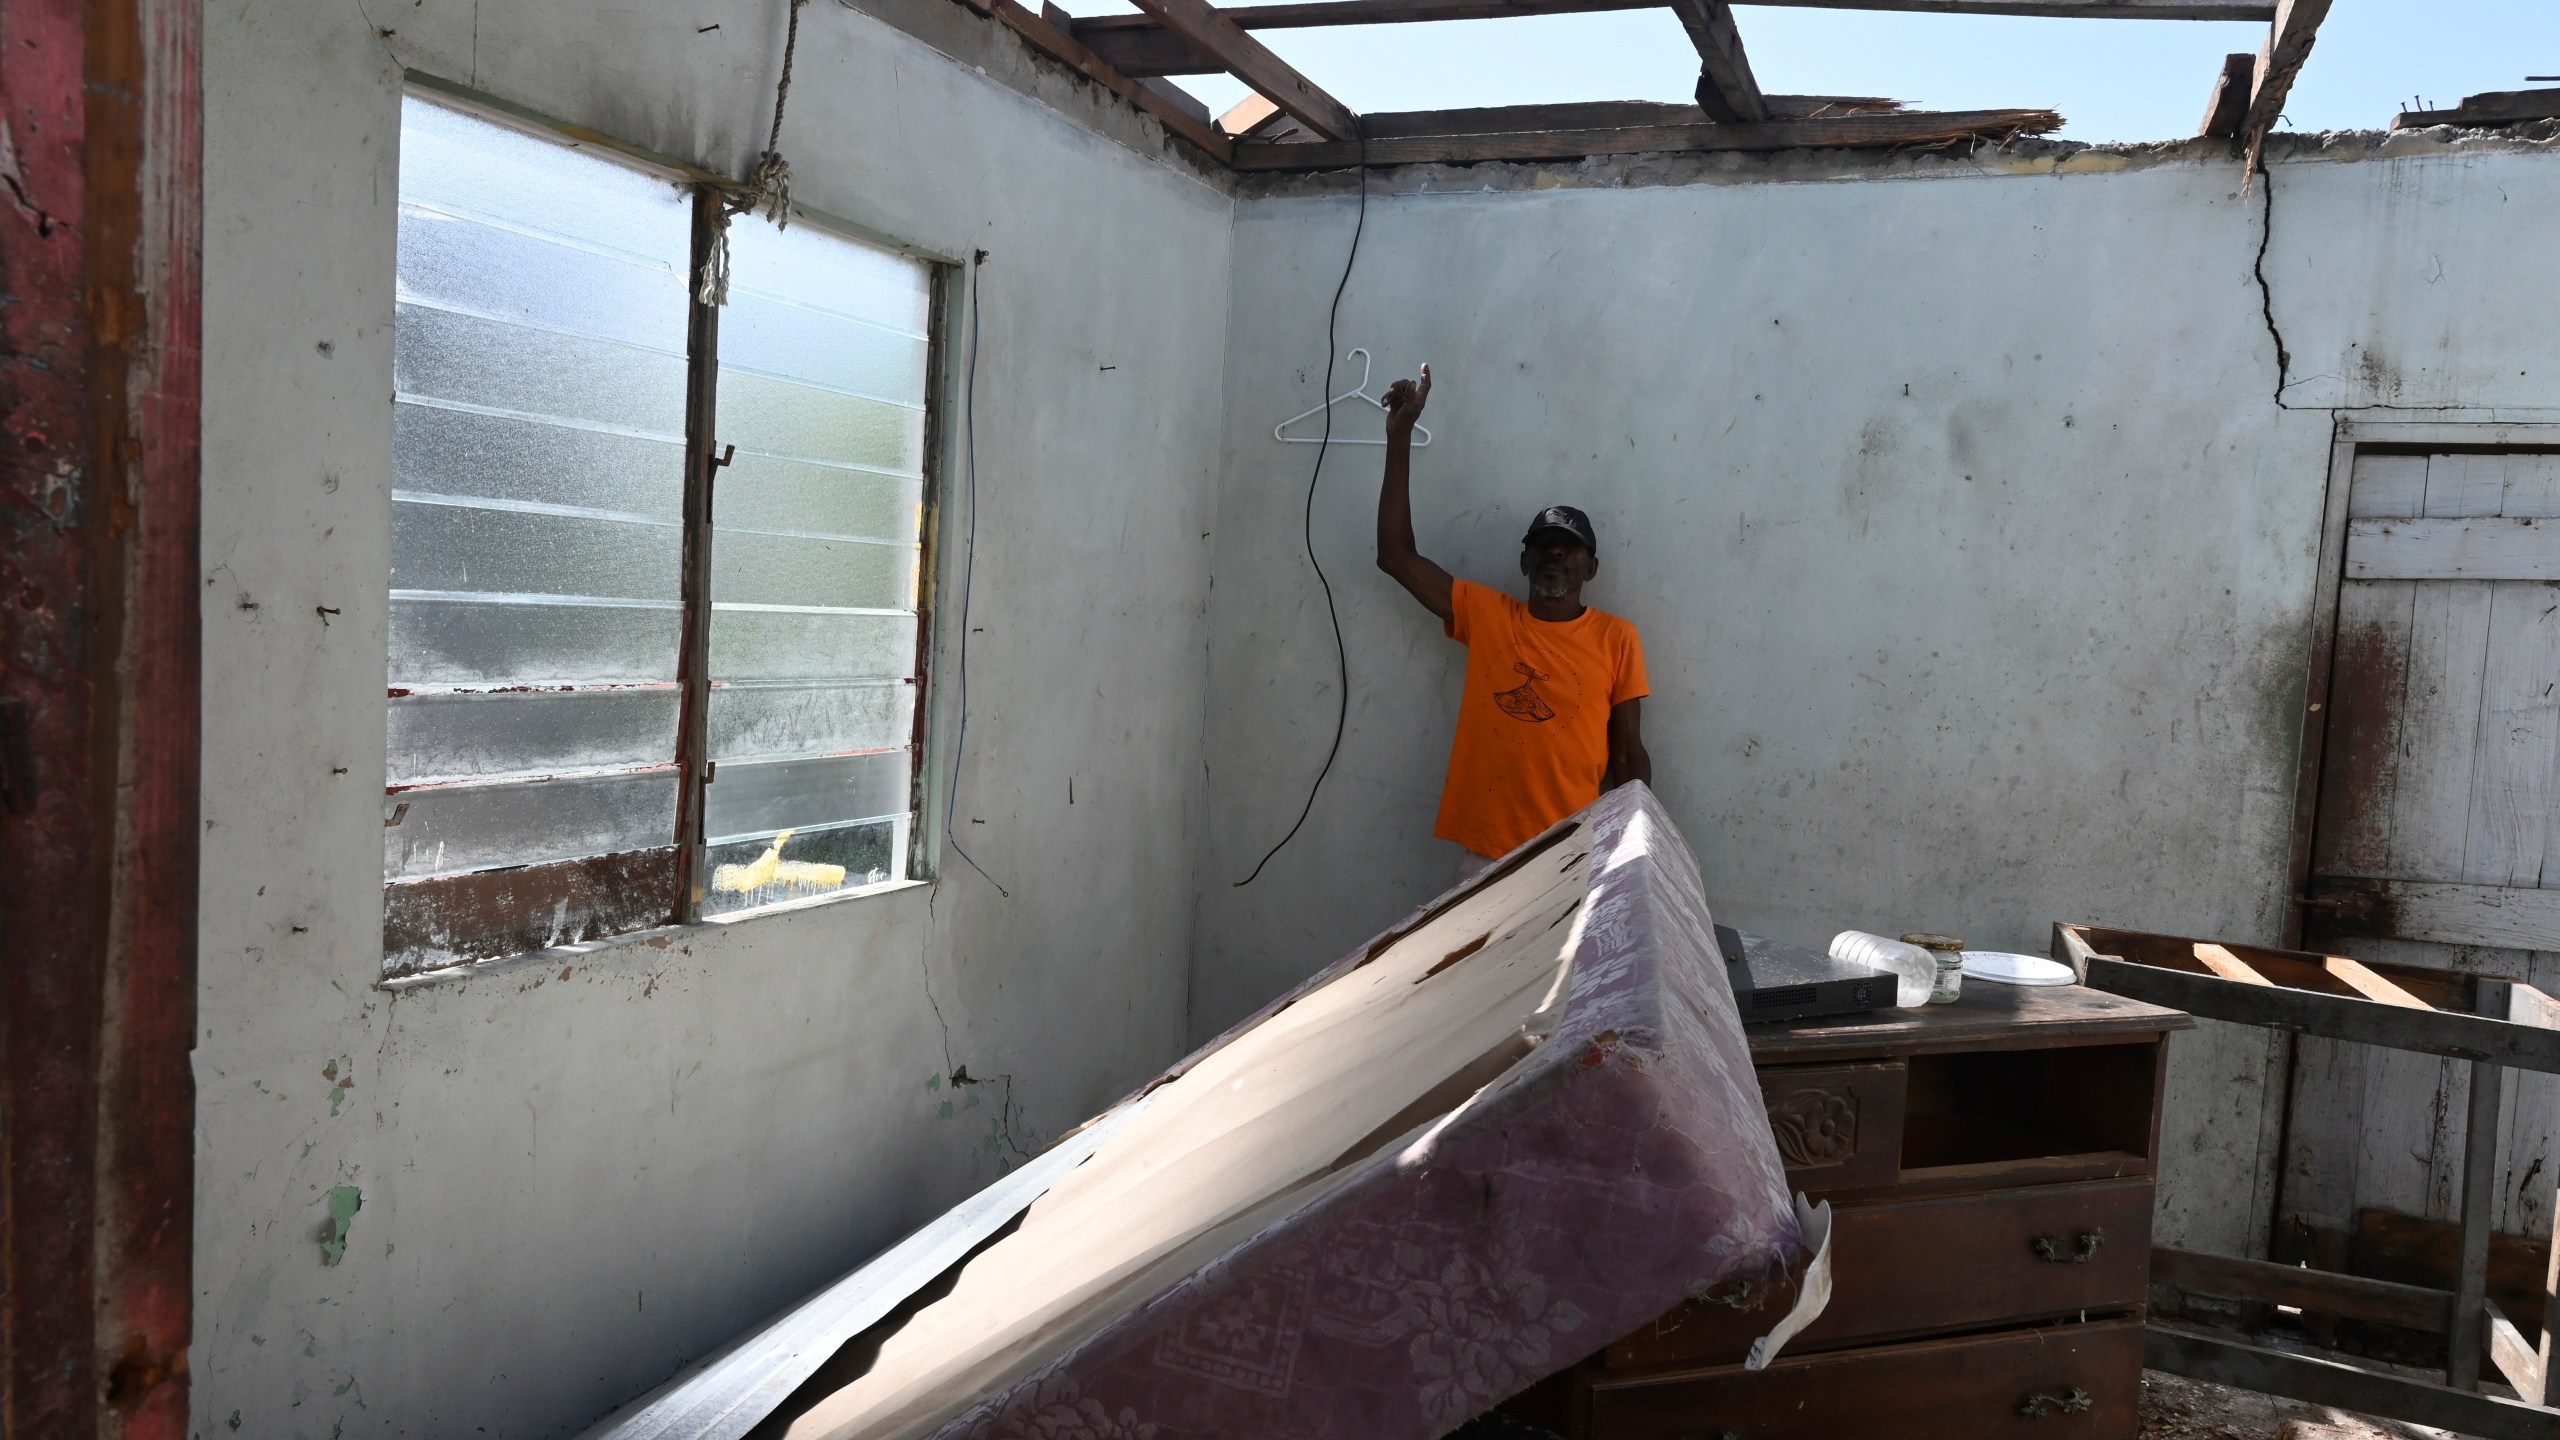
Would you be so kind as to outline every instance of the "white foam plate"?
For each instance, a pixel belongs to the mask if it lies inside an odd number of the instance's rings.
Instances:
[[[2069,966],[2044,958],[2013,953],[1965,951],[1963,955],[1963,973],[1967,978],[2020,986],[2062,986],[2076,983],[2075,973]]]

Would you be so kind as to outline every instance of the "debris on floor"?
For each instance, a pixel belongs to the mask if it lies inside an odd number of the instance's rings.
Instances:
[[[2146,1369],[2142,1383],[2139,1440],[2463,1440],[2453,1432],[2397,1421],[2373,1419],[2326,1407]]]

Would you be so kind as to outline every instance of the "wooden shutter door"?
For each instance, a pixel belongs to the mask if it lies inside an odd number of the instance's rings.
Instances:
[[[2560,840],[2552,814],[2560,793],[2560,450],[2444,449],[2429,454],[2360,450],[2352,466],[2305,935],[2308,947],[2368,960],[2437,966],[2511,978],[2560,995]],[[2468,1063],[2305,1037],[2297,1041],[2276,1251],[2342,1267],[2357,1211],[2372,1206],[2449,1221],[2458,1217]],[[2493,1228],[2509,1234],[2548,1235],[2552,1221],[2560,1077],[2507,1073]]]

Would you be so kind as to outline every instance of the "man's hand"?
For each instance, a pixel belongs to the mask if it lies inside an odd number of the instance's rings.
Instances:
[[[1386,427],[1390,436],[1409,436],[1426,406],[1432,383],[1429,365],[1421,365],[1419,383],[1409,379],[1396,381],[1389,389],[1384,402],[1386,409]]]
[[[1385,399],[1387,442],[1377,521],[1377,564],[1446,625],[1454,620],[1453,581],[1446,571],[1417,552],[1408,498],[1412,431],[1425,406],[1432,383],[1428,364],[1421,368],[1420,381],[1396,380]]]

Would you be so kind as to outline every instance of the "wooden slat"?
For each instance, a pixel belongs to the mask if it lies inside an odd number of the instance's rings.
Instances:
[[[1346,26],[1607,12],[1659,8],[1666,0],[1299,0],[1293,3],[1222,7],[1219,12],[1244,30]],[[2275,14],[2274,0],[1753,0],[1759,3],[1815,8],[2042,17],[2266,22]],[[1082,17],[1073,26],[1075,38],[1124,73],[1133,76],[1209,73],[1223,68],[1148,14]]]
[[[2547,1405],[2560,1404],[2560,1373],[2555,1373],[2555,1358],[2560,1356],[2560,1218],[2555,1218],[2545,1273],[2541,1333],[2538,1339],[2536,1358],[2543,1384],[2539,1392],[2520,1392],[2521,1398]],[[2543,1197],[2553,1196],[2555,1183],[2546,1178],[2542,1186]],[[2560,1205],[2550,1212],[2560,1216]]]
[[[1659,7],[1665,0],[1299,0],[1283,3],[1224,7],[1220,11],[1244,29],[1301,28],[1587,13]],[[2266,22],[2275,18],[2275,0],[1751,0],[1755,4],[1806,8],[2098,19],[2146,19]],[[1140,32],[1160,28],[1147,16],[1115,15],[1080,19],[1077,32]]]
[[[2560,1029],[2560,1001],[2531,984],[2518,982],[2509,986],[2507,1018],[2511,1023],[2524,1024],[2549,1029]]]
[[[2485,651],[2488,643],[2492,590],[2483,582],[2412,583],[2413,602],[2399,758],[2391,797],[2389,860],[2380,873],[2431,880],[2458,880],[2468,825]]]
[[[2511,518],[2539,518],[2560,516],[2560,452],[2511,452],[2506,455],[2506,487],[2500,513]]]
[[[2062,117],[2050,111],[2005,110],[1970,112],[1930,112],[1759,123],[1646,126],[1605,129],[1425,136],[1372,141],[1367,148],[1367,162],[1378,165],[1556,159],[1653,152],[1768,151],[1801,148],[1871,148],[1958,144],[1969,138],[1992,139],[2045,132],[2060,126]],[[1343,141],[1293,144],[1239,144],[1235,167],[1244,171],[1345,169],[1361,162],[1360,147]]]
[[[1695,95],[1707,118],[1724,123],[1758,123],[1768,118],[1768,111],[1750,67],[1728,0],[1670,0],[1671,7],[1700,54],[1702,68]]]
[[[2256,66],[2252,100],[2243,125],[2250,167],[2255,170],[2264,138],[2278,120],[2291,87],[2311,52],[2319,26],[2330,9],[2331,0],[2280,0]]]
[[[1217,126],[1220,132],[1232,138],[1244,138],[1257,135],[1289,119],[1269,98],[1251,93],[1218,117]]]
[[[2070,923],[2056,921],[2053,925],[2051,943],[2049,949],[2050,958],[2072,968],[2077,979],[2085,982],[2087,963],[2097,952]]]
[[[2394,802],[2403,756],[2402,746],[2417,586],[2415,582],[2355,582],[2339,586],[2317,823],[2313,835],[2311,869],[2323,873],[2390,874]]]
[[[2314,877],[2314,895],[2351,900],[2363,908],[2341,911],[2335,923],[2346,933],[2371,933],[2447,945],[2491,946],[2523,950],[2560,950],[2560,890],[2377,879]]]
[[[2462,1389],[2475,1389],[2479,1379],[2487,1285],[2492,1214],[2495,1197],[2495,1168],[2503,1093],[2503,1074],[2499,1066],[2476,1060],[2470,1066],[2468,1106],[2461,1174],[2460,1204],[2461,1238],[2448,1349],[2447,1383]],[[2503,995],[2497,1008],[2504,1013]]]
[[[2431,1006],[2394,982],[2376,973],[2357,960],[2341,956],[2325,956],[2324,970],[2348,985],[2370,1001],[2420,1010],[2433,1010]]]
[[[2346,561],[2349,580],[2506,580],[2543,582],[2560,580],[2560,523],[2538,518],[2479,517],[2466,519],[2402,518],[2355,519],[2350,522]]]
[[[2495,452],[2452,452],[2429,455],[2425,501],[2421,514],[2434,518],[2465,518],[2497,516],[2503,513],[2509,456]]]
[[[2198,133],[2204,137],[2232,139],[2239,137],[2246,114],[2254,78],[2256,57],[2253,53],[2235,53],[2227,56],[2210,95],[2207,108]]]
[[[2539,887],[2546,871],[2551,815],[2560,795],[2560,691],[2553,685],[2560,672],[2560,600],[2549,585],[2502,581],[2493,584],[2466,840],[2461,872],[2446,878],[2473,884],[2507,887]],[[2560,550],[2560,522],[2544,522],[2556,545]],[[2550,866],[2555,879],[2560,879],[2560,866]]]
[[[2371,1371],[2337,1361],[2268,1350],[2213,1333],[2154,1322],[2148,1327],[2145,1360],[2150,1368],[2217,1383],[2447,1429],[2488,1440],[2560,1440],[2560,1413],[2521,1403]]]
[[[2466,97],[2459,106],[2448,110],[2401,112],[2390,127],[2397,130],[2439,125],[2486,126],[2560,117],[2560,89],[2531,89],[2505,92],[2487,92]]]
[[[2521,1397],[2531,1400],[2539,1397],[2543,1392],[2542,1363],[2535,1347],[2526,1341],[2517,1326],[2500,1311],[2494,1301],[2483,1301],[2483,1317],[2489,1359]]]
[[[2349,511],[2350,518],[2414,517],[2422,515],[2429,470],[2428,456],[2418,455],[2370,454],[2358,455],[2352,471]]]
[[[1013,0],[963,0],[973,8],[1010,27],[1035,46],[1116,93],[1164,123],[1172,131],[1223,163],[1233,163],[1233,142],[1167,99],[1138,84],[1136,79],[1104,60],[1070,34]]]
[[[2288,1030],[2407,1051],[2466,1059],[2482,1055],[2501,1065],[2560,1075],[2560,1033],[2468,1015],[2410,1011],[2369,1001],[2269,986],[2253,986],[2101,955],[2091,961],[2089,986],[2153,1004],[2177,1008],[2202,1017]]]
[[[1749,0],[1755,5],[1946,14],[1997,15],[2060,18],[2241,21],[2270,21],[2278,10],[2273,0]]]
[[[2216,975],[2226,980],[2256,986],[2271,986],[2275,983],[2240,959],[2224,946],[2207,942],[2198,942],[2192,946],[2195,957]]]
[[[2452,1293],[2442,1290],[2275,1263],[2154,1246],[2151,1281],[2206,1295],[2295,1306],[2306,1312],[2356,1318],[2440,1335],[2449,1329]]]
[[[1222,67],[1320,136],[1337,140],[1355,135],[1358,120],[1351,111],[1204,0],[1135,0],[1140,6],[1193,48],[1217,60]]]
[[[1641,101],[1602,101],[1483,107],[1428,111],[1366,113],[1362,118],[1363,131],[1373,143],[1382,138],[1600,129],[1648,126],[1697,125],[1709,120],[1700,106]],[[1904,113],[1906,107],[1899,101],[1873,97],[1766,95],[1762,97],[1772,120],[1801,120]]]

